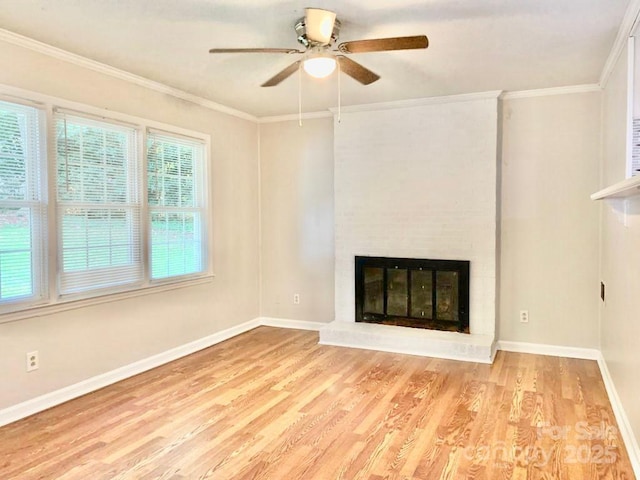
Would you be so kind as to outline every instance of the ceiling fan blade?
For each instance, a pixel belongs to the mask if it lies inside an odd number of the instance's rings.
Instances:
[[[333,30],[336,18],[336,13],[331,11],[314,8],[305,8],[305,25],[307,37],[311,42],[326,45],[330,43]]]
[[[261,85],[263,87],[269,87],[277,85],[297,71],[299,68],[301,61],[296,61],[281,71],[273,77]]]
[[[220,53],[282,53],[286,54],[305,53],[296,49],[274,48],[213,48],[209,50],[209,53],[215,54]]]
[[[340,64],[340,70],[364,85],[368,85],[378,80],[380,76],[354,61],[349,58],[337,54],[336,58]]]
[[[424,34],[419,36],[398,37],[390,38],[364,40],[345,42],[340,44],[338,48],[340,52],[348,54],[353,53],[361,53],[413,49],[422,49],[427,48],[429,44],[428,39]]]

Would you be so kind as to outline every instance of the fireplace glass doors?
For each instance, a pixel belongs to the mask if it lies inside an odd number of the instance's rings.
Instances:
[[[356,322],[379,323],[393,325],[453,331],[469,333],[469,261],[432,260],[379,257],[365,257],[357,256],[355,260]]]

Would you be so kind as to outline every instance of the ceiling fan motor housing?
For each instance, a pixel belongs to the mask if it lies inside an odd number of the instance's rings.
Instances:
[[[321,46],[324,46],[321,43],[310,40],[307,35],[307,31],[305,21],[305,17],[301,17],[296,23],[294,27],[297,35],[297,41],[301,44],[306,48]],[[330,41],[327,45],[332,45],[336,42],[338,38],[341,25],[340,21],[337,19],[335,19]]]

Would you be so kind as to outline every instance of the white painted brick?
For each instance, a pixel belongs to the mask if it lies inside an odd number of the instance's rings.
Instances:
[[[478,100],[462,103],[431,105],[419,107],[375,112],[343,113],[341,123],[335,125],[335,252],[336,320],[354,321],[354,256],[360,255],[471,260],[470,327],[472,333],[493,335],[495,331],[496,225],[497,100]]]

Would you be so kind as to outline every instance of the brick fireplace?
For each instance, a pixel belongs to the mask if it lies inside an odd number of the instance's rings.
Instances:
[[[374,107],[372,111],[344,108],[340,122],[334,127],[335,247],[335,320],[321,332],[321,343],[364,347],[490,362],[495,335],[496,319],[496,264],[498,204],[498,92],[407,102],[400,108]],[[380,257],[414,259],[439,259],[470,262],[468,301],[468,326],[450,331],[404,328],[402,319],[427,316],[428,302],[421,300],[426,308],[411,313],[401,300],[396,314],[385,305],[370,314],[379,315],[373,323],[356,322],[357,310],[355,279],[357,264],[356,257]],[[416,273],[401,273],[397,279],[402,286],[412,281],[426,281],[426,277]],[[395,326],[386,321],[385,317],[396,317]]]

